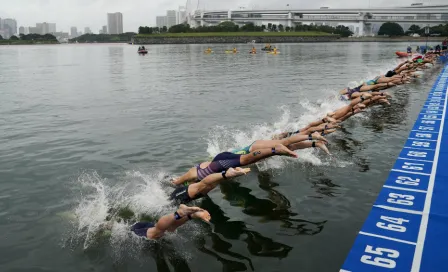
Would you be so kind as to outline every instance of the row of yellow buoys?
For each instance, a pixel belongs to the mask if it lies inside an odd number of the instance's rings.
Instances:
[[[264,48],[260,49],[263,51],[267,51],[268,54],[273,54],[275,55],[280,53],[280,51],[278,51],[276,47],[273,47],[269,44],[267,44]],[[225,53],[235,54],[240,52],[235,48],[234,48],[230,50],[225,50]],[[214,52],[209,46],[204,52],[205,54],[209,54],[214,53]],[[253,46],[251,50],[250,49],[249,54],[257,54],[257,49]]]

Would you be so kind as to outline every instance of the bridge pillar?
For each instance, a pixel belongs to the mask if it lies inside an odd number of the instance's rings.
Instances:
[[[200,26],[204,26],[205,25],[204,18],[204,12],[201,12],[200,22]]]
[[[229,9],[227,18],[230,22],[232,19],[232,11],[230,10]]]
[[[293,23],[292,25],[292,18],[293,20],[292,16],[293,17],[291,12],[289,10],[288,15],[287,26],[290,27],[292,27]]]

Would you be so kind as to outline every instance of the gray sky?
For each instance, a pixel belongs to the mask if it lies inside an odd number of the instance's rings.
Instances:
[[[95,34],[102,26],[107,24],[106,12],[123,12],[124,31],[136,31],[140,25],[154,26],[156,15],[165,15],[168,8],[177,10],[179,6],[185,6],[188,0],[72,0],[0,0],[0,18],[15,18],[19,26],[35,26],[36,22],[57,23],[57,31],[68,32],[71,26],[76,26],[79,30],[84,31],[84,27],[90,27]],[[322,6],[327,6],[331,8],[359,8],[368,7],[370,2],[372,7],[389,6],[406,6],[416,2],[422,2],[428,5],[443,4],[447,0],[396,0],[392,1],[380,0],[317,0],[313,1],[305,0],[277,0],[273,1],[261,0],[200,0],[199,9],[236,9],[242,7],[262,9],[267,8],[284,8],[289,3],[291,8],[318,8]],[[197,8],[197,0],[189,0],[191,9]]]

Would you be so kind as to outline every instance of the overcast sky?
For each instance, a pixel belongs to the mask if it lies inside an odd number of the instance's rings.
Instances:
[[[154,26],[156,15],[166,15],[166,10],[171,9],[177,10],[179,6],[185,6],[188,0],[64,0],[0,0],[0,18],[15,18],[19,26],[35,26],[36,22],[57,23],[57,31],[68,32],[71,26],[76,26],[79,30],[84,31],[84,27],[90,27],[95,34],[102,26],[107,24],[106,12],[123,12],[124,31],[137,31],[138,27],[142,25]],[[273,1],[261,0],[200,0],[199,9],[237,9],[241,7],[262,9],[267,8],[285,8],[288,3],[291,8],[318,8],[322,6],[327,6],[331,8],[354,8],[375,7],[406,6],[416,2],[422,2],[428,5],[447,4],[447,0],[396,0],[392,1],[380,0],[316,0],[312,1],[306,0],[277,0]],[[195,9],[198,5],[198,0],[189,0],[189,9]]]

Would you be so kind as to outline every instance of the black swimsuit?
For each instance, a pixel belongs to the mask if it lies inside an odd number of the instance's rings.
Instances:
[[[180,186],[180,187],[175,189],[171,194],[169,199],[179,204],[185,204],[197,199],[204,197],[206,196],[198,193],[194,198],[190,198],[189,194],[188,193],[188,187],[190,186]]]

